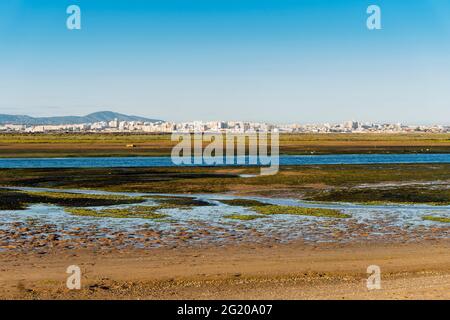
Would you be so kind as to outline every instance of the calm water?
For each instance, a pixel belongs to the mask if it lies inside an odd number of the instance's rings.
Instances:
[[[81,157],[79,158],[16,158],[0,159],[0,168],[60,168],[83,167],[95,168],[104,167],[159,167],[174,166],[170,157],[89,157],[85,158]],[[308,165],[331,164],[372,164],[395,163],[450,163],[450,154],[350,154],[346,155],[309,155],[287,156],[280,156],[280,165]]]

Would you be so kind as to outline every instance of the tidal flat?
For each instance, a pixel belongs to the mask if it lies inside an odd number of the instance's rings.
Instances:
[[[139,168],[80,168],[72,164],[70,168],[38,169],[0,169],[0,186],[18,188],[38,188],[24,190],[0,189],[0,249],[2,285],[0,289],[0,298],[29,299],[245,299],[404,299],[449,298],[450,286],[450,209],[449,205],[450,163],[429,163],[425,164],[315,165],[283,165],[276,176],[260,177],[258,167],[149,168],[145,163]],[[21,158],[26,167],[28,158],[48,158],[77,157],[150,157],[170,155],[175,142],[170,141],[170,135],[121,134],[0,134],[0,158]],[[280,134],[281,155],[392,154],[424,155],[450,152],[450,134]],[[382,263],[384,290],[368,291],[364,284],[366,268],[375,261]],[[82,290],[68,290],[65,285],[67,263],[75,263],[83,269]],[[345,218],[295,214],[288,212],[303,213],[331,212],[350,216]],[[269,211],[276,214],[257,213],[254,208]]]
[[[447,297],[450,283],[449,260],[450,212],[448,193],[450,165],[446,164],[384,165],[326,165],[281,167],[278,175],[270,177],[257,177],[257,168],[157,168],[61,169],[16,169],[0,170],[0,184],[8,189],[0,189],[0,257],[2,261],[2,275],[7,279],[0,290],[0,296],[20,299],[57,298],[79,299],[156,298],[284,298],[373,298],[361,284],[361,276],[375,259],[387,262],[383,265],[384,285],[402,289],[376,292],[378,298],[419,297]],[[86,271],[82,290],[66,290],[65,282],[66,261],[74,261]],[[403,196],[397,196],[387,203],[387,194],[379,190],[387,190],[394,195],[397,189]],[[348,189],[354,191],[354,197],[344,191]],[[24,281],[22,274],[33,273]]]
[[[423,216],[422,219],[425,220],[439,222],[446,223],[450,223],[450,217],[434,216]]]
[[[85,169],[81,168],[49,169],[0,169],[0,185],[15,187],[28,187],[105,190],[119,192],[134,192],[178,194],[211,193],[261,196],[266,197],[284,197],[317,201],[331,202],[388,203],[408,203],[446,205],[450,203],[450,164],[387,164],[365,165],[315,165],[281,166],[279,173],[273,176],[258,176],[259,168],[240,167],[130,168],[101,168]]]
[[[449,237],[449,225],[442,220],[450,218],[449,191],[450,164],[379,164],[375,165],[328,165],[282,166],[277,176],[255,176],[258,168],[238,167],[186,168],[4,169],[0,172],[0,217],[0,250],[13,246],[12,250],[47,250],[58,246],[79,247],[120,248],[129,246],[143,248],[248,243],[287,243],[300,240],[310,243],[345,243],[353,241],[375,242],[380,241],[420,241],[424,239],[440,239]],[[52,237],[52,241],[36,241],[36,237]]]
[[[450,208],[446,206],[414,205],[362,205],[346,203],[319,203],[290,198],[245,197],[232,195],[204,194],[177,195],[122,192],[108,192],[97,190],[72,190],[29,188],[3,191],[22,195],[47,196],[26,199],[26,206],[13,209],[0,210],[0,250],[47,253],[56,248],[95,248],[101,250],[132,248],[148,248],[189,247],[219,245],[265,244],[288,243],[298,241],[309,243],[393,242],[413,242],[425,239],[444,239],[450,236],[450,228],[440,220],[449,217]],[[71,201],[116,200],[112,204],[83,202],[86,206],[76,206],[79,202],[67,202]],[[423,218],[428,216],[440,217],[436,219]],[[53,202],[47,199],[58,200]]]

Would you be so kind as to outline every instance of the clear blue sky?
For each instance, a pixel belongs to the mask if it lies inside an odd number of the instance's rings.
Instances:
[[[234,119],[282,122],[332,122],[350,119],[415,123],[450,123],[450,0],[371,0],[147,0],[21,0],[0,1],[0,113],[27,114],[36,116],[84,114],[101,110],[109,110],[170,120],[191,120]],[[375,3],[382,8],[382,31],[369,31],[366,27],[366,7]],[[66,30],[66,7],[72,4],[80,5],[82,12],[82,31]]]

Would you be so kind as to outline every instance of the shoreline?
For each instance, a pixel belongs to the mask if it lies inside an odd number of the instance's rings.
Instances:
[[[85,158],[89,159],[98,158],[106,158],[104,159],[113,158],[170,158],[171,154],[169,152],[165,153],[110,153],[106,152],[97,154],[93,153],[81,154],[57,154],[49,153],[48,155],[40,153],[35,155],[31,154],[19,154],[1,152],[0,156],[0,160],[12,160],[35,159],[70,159]],[[450,148],[433,151],[426,151],[410,150],[412,151],[390,150],[383,151],[371,150],[364,151],[362,150],[351,150],[347,152],[343,152],[338,150],[334,151],[320,153],[312,152],[304,152],[298,151],[287,153],[280,152],[279,156],[291,157],[300,156],[350,156],[354,155],[369,156],[378,155],[382,156],[409,155],[446,155],[450,154]],[[249,165],[247,167],[255,167],[259,165]],[[412,164],[417,164],[417,162],[409,162]],[[360,163],[363,164],[370,164],[368,163]],[[196,167],[193,164],[192,167]]]

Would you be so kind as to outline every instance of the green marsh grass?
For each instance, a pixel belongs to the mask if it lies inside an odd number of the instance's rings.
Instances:
[[[80,216],[100,217],[117,218],[130,218],[153,219],[162,219],[168,217],[168,215],[156,212],[159,210],[166,209],[166,207],[154,206],[155,207],[139,206],[134,207],[125,208],[117,209],[107,209],[99,210],[80,208],[66,208],[65,211],[73,215]]]

